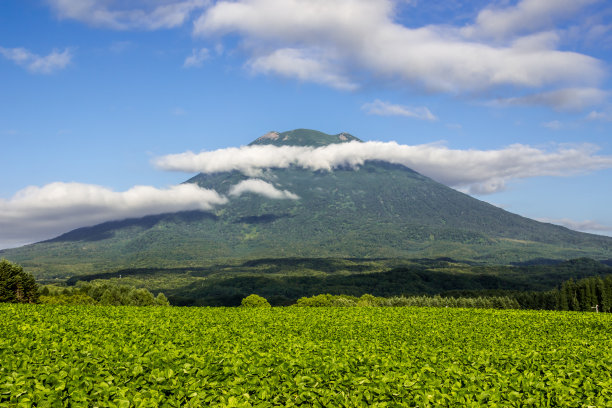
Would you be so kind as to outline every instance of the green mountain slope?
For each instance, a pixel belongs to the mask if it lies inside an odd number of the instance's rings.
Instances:
[[[73,231],[49,241],[0,252],[1,256],[20,263],[39,276],[68,276],[125,267],[168,267],[205,265],[227,261],[274,257],[396,258],[437,257],[441,256],[490,263],[528,262],[535,259],[569,259],[587,256],[602,260],[612,258],[612,238],[576,232],[563,227],[538,222],[510,213],[445,186],[401,165],[372,161],[357,169],[342,168],[331,171],[313,171],[296,168],[266,170],[260,177],[277,188],[297,194],[300,199],[272,199],[251,193],[231,198],[229,203],[210,213],[196,211],[162,215],[106,223]],[[358,140],[349,134],[329,135],[301,129],[292,132],[270,133],[252,143],[321,145]],[[249,177],[237,172],[199,174],[187,181],[228,195],[230,188]]]

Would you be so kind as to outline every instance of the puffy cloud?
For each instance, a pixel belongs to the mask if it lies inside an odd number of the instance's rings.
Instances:
[[[300,198],[295,194],[286,190],[279,190],[273,185],[261,179],[247,179],[231,187],[229,191],[229,196],[239,196],[246,193],[252,193],[264,196],[273,199],[291,199],[295,200]]]
[[[369,114],[384,116],[403,116],[432,121],[437,120],[436,116],[426,107],[410,107],[392,104],[377,99],[373,102],[364,104],[361,108]]]
[[[565,218],[560,219],[544,218],[537,218],[538,221],[560,225],[575,230],[584,232],[595,233],[599,234],[604,233],[607,235],[612,236],[612,226],[602,224],[592,220],[578,221]]]
[[[195,11],[202,11],[194,23],[193,35],[213,37],[236,34],[242,38],[242,45],[249,55],[246,65],[253,73],[280,76],[324,85],[343,90],[353,90],[361,86],[357,78],[401,82],[407,87],[430,91],[475,96],[495,88],[511,96],[500,99],[499,105],[540,104],[566,109],[581,109],[602,100],[582,95],[579,102],[566,101],[556,105],[546,94],[560,88],[596,89],[606,75],[606,68],[601,61],[580,53],[559,50],[560,32],[555,26],[566,19],[573,18],[597,0],[524,0],[507,7],[488,7],[480,11],[472,23],[465,26],[434,24],[411,28],[396,20],[396,2],[392,0],[243,0],[212,2],[208,0],[132,0],[121,2],[114,0],[47,0],[58,16],[115,29],[160,29],[184,25]],[[197,50],[183,62],[185,67],[199,66],[208,54]],[[513,93],[522,88],[541,90],[533,97],[514,97]]]
[[[201,67],[204,61],[209,58],[209,52],[207,48],[202,48],[200,49],[193,49],[191,55],[186,58],[184,62],[183,67],[188,68],[197,67]]]
[[[455,150],[438,144],[413,145],[403,145],[393,142],[351,142],[318,147],[260,145],[221,149],[198,153],[189,152],[165,156],[155,159],[154,164],[163,170],[212,173],[235,170],[248,174],[255,174],[262,169],[295,166],[315,170],[332,170],[342,166],[357,167],[369,160],[379,160],[406,166],[447,185],[475,194],[485,194],[503,190],[509,180],[541,176],[563,176],[612,167],[612,156],[595,155],[597,149],[594,145],[560,146],[551,151],[520,144],[516,144],[497,150]]]
[[[18,65],[25,67],[29,71],[38,74],[49,74],[65,68],[72,61],[72,54],[71,50],[67,48],[62,52],[54,50],[49,54],[45,56],[42,56],[35,54],[24,48],[6,48],[0,47],[0,55],[14,62]]]
[[[76,228],[111,220],[187,210],[208,210],[217,205],[226,203],[227,199],[214,191],[200,188],[193,184],[183,184],[165,189],[159,189],[148,186],[136,186],[124,192],[116,192],[101,186],[85,184],[56,182],[40,187],[32,186],[21,190],[8,200],[0,199],[0,229],[2,233],[0,247],[16,246],[38,240],[47,239]]]
[[[558,110],[569,111],[579,111],[591,106],[603,103],[609,95],[609,92],[594,88],[566,88],[552,91],[517,97],[505,98],[501,98],[491,102],[492,105],[504,106],[515,105],[543,105],[552,107]]]
[[[390,0],[239,0],[218,2],[206,9],[194,24],[194,35],[213,37],[233,33],[242,37],[244,47],[250,54],[249,66],[257,72],[270,73],[352,90],[357,84],[353,76],[365,74],[384,80],[403,81],[406,85],[427,90],[471,95],[494,88],[507,92],[516,88],[593,88],[601,82],[606,71],[600,60],[579,53],[557,50],[559,36],[553,32],[534,32],[588,4],[591,0],[561,0],[571,12],[556,10],[552,2],[525,0],[513,7],[501,10],[488,9],[483,11],[473,26],[430,25],[419,27],[408,27],[395,21],[394,3]],[[528,35],[512,37],[512,41],[501,43],[476,35],[475,28],[496,36],[491,27],[500,22],[500,33],[506,35],[519,29],[521,18],[528,22]],[[548,100],[532,99],[533,102],[549,104]]]
[[[155,1],[135,0],[124,1],[102,0],[46,0],[61,18],[72,19],[96,26],[106,27],[119,30],[134,29],[144,29],[151,30],[176,27],[184,24],[194,10],[204,7],[208,4],[209,0],[159,0]]]

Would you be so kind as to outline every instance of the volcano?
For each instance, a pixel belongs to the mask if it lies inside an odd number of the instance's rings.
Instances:
[[[439,183],[405,166],[381,161],[367,161],[359,166],[343,166],[329,170],[316,170],[294,166],[266,169],[255,176],[236,170],[196,175],[187,181],[230,197],[227,203],[208,212],[192,211],[157,215],[109,222],[77,229],[50,240],[18,248],[1,251],[0,255],[44,276],[68,276],[75,273],[90,273],[125,267],[173,267],[219,263],[224,261],[287,257],[388,258],[447,257],[491,264],[504,264],[542,259],[561,260],[583,257],[612,259],[612,238],[573,231],[563,227],[540,222],[511,213]],[[331,135],[312,130],[300,129],[286,132],[270,132],[256,139],[250,145],[299,146],[326,146],[331,144],[358,143],[359,139],[347,133]],[[256,193],[253,188],[238,189],[250,184],[273,189],[277,196]]]

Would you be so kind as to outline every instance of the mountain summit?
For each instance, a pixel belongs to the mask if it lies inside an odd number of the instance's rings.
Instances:
[[[180,267],[210,263],[273,257],[399,258],[442,257],[496,264],[533,261],[539,259],[569,259],[583,257],[612,259],[612,238],[577,232],[560,226],[535,221],[506,211],[445,186],[402,165],[379,161],[367,161],[359,166],[346,166],[328,170],[316,170],[294,166],[264,169],[253,175],[236,170],[197,175],[186,181],[228,196],[228,203],[209,212],[191,211],[109,222],[72,231],[51,240],[19,248],[0,251],[0,256],[21,264],[28,269],[50,277],[76,273],[87,273],[122,267]],[[287,132],[270,132],[254,141],[251,145],[316,146],[360,140],[346,133],[331,135],[311,130],[299,129]]]
[[[307,129],[297,129],[280,133],[275,131],[269,132],[253,141],[250,145],[265,145],[288,146],[311,146],[318,147],[338,143],[343,143],[353,141],[357,141],[361,142],[361,140],[347,133],[341,133],[334,135],[330,135],[319,131]]]

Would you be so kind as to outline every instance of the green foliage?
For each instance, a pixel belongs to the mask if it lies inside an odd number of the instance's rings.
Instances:
[[[509,296],[515,298],[527,308],[544,309],[555,309],[553,298],[551,307],[539,306],[550,300],[549,291],[554,290],[567,279],[612,274],[612,268],[599,262],[585,259],[542,265],[500,266],[475,264],[453,260],[449,258],[429,259],[374,259],[302,258],[266,258],[201,267],[188,267],[167,269],[137,268],[118,270],[92,275],[76,276],[67,280],[66,285],[74,285],[80,280],[106,282],[145,288],[154,293],[163,292],[173,305],[230,306],[239,306],[242,299],[254,292],[264,297],[274,306],[284,306],[295,303],[300,297],[311,297],[322,293],[359,297],[367,293],[377,297],[417,296],[428,295],[472,297],[489,296]],[[526,297],[516,298],[517,291],[534,291],[533,295]]]
[[[248,308],[257,307],[272,307],[269,303],[265,298],[260,296],[256,294],[252,294],[246,297],[247,298],[242,299],[241,304],[242,307],[250,307]]]
[[[555,309],[560,310],[587,311],[597,310],[603,312],[612,312],[612,274],[604,277],[599,276],[582,279],[577,281],[571,280],[564,282],[555,294],[557,298]]]
[[[127,285],[122,285],[111,282],[95,282],[91,283],[81,283],[76,287],[59,287],[52,285],[47,285],[42,288],[40,292],[40,300],[42,303],[71,305],[86,304],[92,305],[92,304],[120,306],[168,306],[169,302],[165,295],[161,292],[155,297],[151,292],[144,288],[138,288]]]
[[[596,276],[578,280],[570,279],[564,282],[556,289],[545,291],[457,291],[450,292],[457,296],[467,297],[479,295],[488,298],[492,296],[504,296],[513,299],[522,309],[574,311],[612,312],[612,273],[602,276]]]
[[[508,309],[519,309],[520,306],[516,299],[506,296],[502,297],[494,296],[472,298],[466,297],[416,296],[406,297],[402,296],[389,298],[377,297],[367,294],[365,294],[358,298],[350,296],[325,294],[297,299],[296,306],[301,307],[345,307],[368,306],[393,307],[444,307],[467,308]]]
[[[76,293],[68,295],[66,294],[48,295],[40,295],[39,299],[40,303],[46,304],[67,305],[93,305],[98,303],[92,298],[84,293]]]
[[[437,308],[270,308],[256,311],[244,308],[157,308],[26,305],[2,304],[0,314],[0,406],[200,407],[205,406],[263,407],[283,406],[322,407],[342,406],[355,407],[435,407],[607,407],[612,399],[612,314]]]
[[[33,276],[25,272],[21,266],[10,262],[5,259],[0,259],[0,302],[23,303],[36,303],[38,300],[38,288]]]

